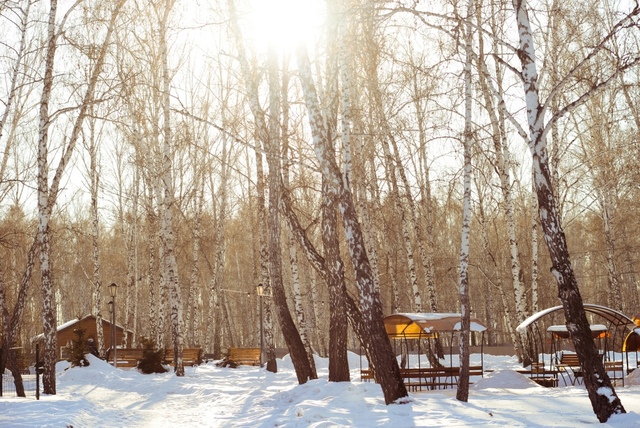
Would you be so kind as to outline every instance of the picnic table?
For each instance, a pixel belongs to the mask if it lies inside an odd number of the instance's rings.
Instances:
[[[446,366],[442,367],[401,368],[400,371],[403,382],[406,388],[413,391],[421,390],[425,388],[430,390],[451,388],[457,385],[459,375],[460,367],[453,367]],[[367,381],[374,380],[374,374],[372,370],[368,368],[366,369],[361,369],[361,381]],[[469,376],[483,376],[484,372],[482,366],[469,366]]]

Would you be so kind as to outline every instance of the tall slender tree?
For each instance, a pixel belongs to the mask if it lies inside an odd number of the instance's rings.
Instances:
[[[553,267],[552,271],[558,286],[559,296],[563,306],[567,327],[584,371],[584,380],[593,409],[599,421],[606,422],[613,414],[626,412],[611,383],[593,340],[576,277],[571,262],[565,234],[558,215],[549,166],[546,142],[546,137],[550,124],[558,120],[561,115],[587,101],[600,88],[604,87],[627,68],[639,62],[640,56],[632,57],[627,63],[616,69],[610,77],[602,76],[600,83],[554,115],[549,123],[545,121],[546,108],[540,97],[534,39],[527,0],[513,0],[519,39],[518,57],[521,64],[520,74],[523,84],[527,110],[527,117],[529,129],[529,145],[533,160],[534,180],[538,201],[538,215]],[[612,29],[593,49],[586,59],[590,59],[605,48],[606,43],[614,33],[627,25],[635,25],[634,20],[640,13],[640,7],[636,4],[634,8],[616,24]],[[551,90],[550,98],[561,90],[566,79]]]

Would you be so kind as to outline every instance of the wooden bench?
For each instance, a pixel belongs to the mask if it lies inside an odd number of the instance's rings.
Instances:
[[[401,376],[406,387],[412,390],[416,391],[426,387],[432,390],[437,389],[449,388],[457,385],[460,369],[459,367],[428,367],[424,368],[409,368],[401,369]],[[482,366],[469,366],[469,376],[484,376],[484,371]]]
[[[138,361],[142,359],[143,355],[144,349],[132,348],[120,348],[116,350],[117,367],[122,368],[134,368],[138,366]],[[106,356],[106,361],[113,365],[113,354],[112,356],[113,349],[108,349]]]
[[[202,363],[202,348],[183,348],[183,366],[196,366]],[[173,349],[166,349],[164,359],[164,364],[170,365],[170,366],[174,364],[174,353]]]
[[[518,373],[528,376],[532,380],[538,384],[544,387],[558,387],[558,370],[545,368],[544,364],[533,362],[529,370],[517,370]]]
[[[618,383],[621,382],[621,386],[624,386],[624,372],[623,361],[605,361],[604,363],[605,369],[609,375],[611,380],[614,384],[614,386],[618,386]]]
[[[227,354],[225,358],[227,365],[236,365],[234,366],[242,365],[261,366],[261,348],[229,348]]]
[[[372,369],[367,368],[365,369],[361,369],[361,381],[365,381],[370,382],[368,381],[374,380],[374,373]]]
[[[582,383],[583,375],[582,368],[578,358],[577,354],[573,353],[569,353],[563,352],[561,355],[560,363],[556,366],[560,373],[565,373],[569,378],[571,384],[575,385],[577,381],[579,385]],[[566,386],[566,380],[564,380],[564,375],[562,376]]]

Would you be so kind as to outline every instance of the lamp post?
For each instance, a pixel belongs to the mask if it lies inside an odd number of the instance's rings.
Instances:
[[[263,308],[264,287],[261,283],[256,286],[257,293],[259,297],[260,302],[259,303],[259,307],[260,329],[260,367],[263,367],[263,345],[264,331]]]
[[[112,299],[110,303],[111,307],[111,343],[113,355],[113,364],[117,369],[117,365],[116,348],[117,350],[116,341],[117,339],[115,322],[116,304],[115,305],[117,291],[117,287],[118,287],[116,283],[111,283],[109,286],[109,291]]]

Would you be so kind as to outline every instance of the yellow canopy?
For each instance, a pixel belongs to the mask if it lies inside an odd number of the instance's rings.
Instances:
[[[438,333],[447,332],[459,331],[461,324],[461,314],[457,313],[396,313],[383,318],[387,334],[391,338],[426,338],[437,337]],[[476,319],[471,319],[471,331],[477,331],[481,332],[487,330],[486,326]]]

